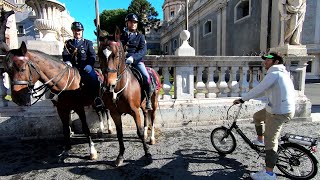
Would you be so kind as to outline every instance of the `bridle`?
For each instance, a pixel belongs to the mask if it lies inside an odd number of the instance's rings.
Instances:
[[[106,71],[108,73],[116,73],[117,75],[117,77],[116,82],[114,86],[109,87],[109,92],[113,93],[113,97],[112,99],[114,103],[115,103],[118,98],[118,94],[124,91],[128,85],[128,83],[129,81],[127,77],[126,82],[126,83],[124,87],[123,87],[117,92],[115,92],[115,89],[122,78],[124,73],[128,74],[128,70],[129,65],[125,64],[125,68],[122,70],[120,70],[120,68],[124,62],[120,60],[117,66],[117,68],[109,68],[107,64]],[[121,48],[121,42],[110,41],[108,47],[107,45],[107,49],[109,47],[110,49],[110,45],[113,46],[113,45],[119,47],[117,48]],[[118,51],[114,58],[119,58],[121,54],[121,58],[122,57],[124,56],[123,51]],[[109,61],[108,58],[110,57],[106,57],[107,59],[107,61]],[[105,88],[104,89],[105,91]]]
[[[64,75],[68,70],[68,79],[66,84],[62,90],[57,94],[56,94],[51,91],[55,96],[53,99],[60,95],[63,91],[71,86],[75,78],[76,72],[77,71],[74,71],[74,75],[72,80],[71,80],[69,84],[68,83],[70,79],[70,73],[71,68],[67,65],[55,76],[44,83],[40,86],[36,88],[34,88],[33,79],[34,76],[32,72],[33,69],[42,80],[41,75],[41,74],[39,70],[30,59],[26,56],[18,56],[14,55],[12,58],[13,62],[13,66],[17,69],[18,73],[22,73],[27,70],[24,68],[18,67],[18,66],[16,62],[20,61],[24,62],[22,66],[26,68],[26,63],[29,68],[29,74],[28,81],[22,80],[17,80],[13,79],[11,82],[11,85],[25,85],[28,87],[29,93],[34,98],[36,98],[36,102],[35,100],[31,105],[32,105],[39,101],[41,98],[43,96],[50,90],[59,83],[64,76]],[[37,94],[44,89],[44,91],[39,95],[35,95]],[[54,82],[53,83],[54,80],[58,80]]]
[[[12,80],[11,83],[13,85],[27,85],[28,88],[31,89],[35,86],[34,85],[32,81],[33,79],[32,70],[33,68],[40,77],[40,73],[36,67],[32,62],[28,60],[27,62],[26,62],[29,67],[29,71],[30,75],[28,79],[28,81],[20,80]],[[20,68],[15,65],[17,69],[18,73],[21,73],[25,71],[26,69],[24,68]],[[22,58],[14,56],[16,57],[13,58],[16,58],[20,60]],[[25,58],[24,56],[23,58]]]

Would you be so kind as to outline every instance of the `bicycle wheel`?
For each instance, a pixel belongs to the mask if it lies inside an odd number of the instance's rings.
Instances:
[[[297,144],[291,143],[287,143],[279,145],[278,154],[278,160],[276,165],[278,169],[288,177],[294,179],[310,179],[314,177],[317,173],[318,169],[317,164],[318,163],[316,159],[311,153],[310,151],[303,147]]]
[[[229,132],[227,128],[222,126],[214,129],[211,134],[211,142],[214,148],[221,154],[229,154],[233,152],[235,150],[236,146],[236,141],[234,136],[230,130]]]

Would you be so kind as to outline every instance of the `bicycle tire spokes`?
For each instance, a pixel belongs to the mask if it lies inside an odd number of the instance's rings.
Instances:
[[[280,171],[286,175],[288,177],[296,179],[309,179],[315,176],[317,172],[318,168],[317,169],[317,164],[312,155],[308,150],[299,145],[290,143],[286,143],[279,146],[278,155],[278,160],[276,165]]]

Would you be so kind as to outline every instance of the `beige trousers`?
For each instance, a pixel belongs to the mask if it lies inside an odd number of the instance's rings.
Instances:
[[[274,167],[277,160],[278,140],[282,127],[283,123],[287,122],[293,118],[293,113],[281,114],[272,114],[267,112],[265,108],[253,114],[253,117],[258,137],[259,136],[264,136],[264,140],[266,153],[266,159],[265,159],[267,167],[272,168]],[[265,130],[263,131],[263,126]]]

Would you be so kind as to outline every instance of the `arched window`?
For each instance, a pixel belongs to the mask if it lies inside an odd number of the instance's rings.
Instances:
[[[245,19],[250,17],[251,13],[251,0],[240,0],[237,4],[234,9],[234,22],[237,22]]]
[[[168,54],[168,45],[165,45],[165,54]]]
[[[204,23],[203,28],[203,34],[204,36],[211,33],[212,31],[212,20],[208,20]]]

